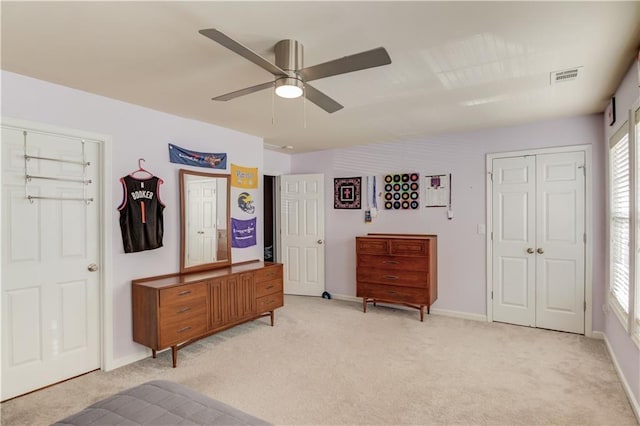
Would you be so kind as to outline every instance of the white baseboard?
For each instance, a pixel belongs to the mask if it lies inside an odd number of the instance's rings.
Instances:
[[[598,331],[592,331],[592,332],[590,337],[595,339],[604,340],[606,336],[605,336],[604,332]]]
[[[640,422],[640,406],[633,393],[626,379],[614,354],[607,337],[605,333],[599,332],[593,332],[594,336],[597,333],[602,335],[608,351],[610,356],[612,360],[617,373],[622,383],[623,387],[631,406],[637,421]]]
[[[435,308],[431,308],[431,313],[437,315],[452,317],[476,321],[487,322],[487,315],[469,313],[450,310]]]
[[[151,349],[141,349],[133,354],[123,357],[116,359],[112,359],[105,367],[104,371],[110,371],[141,360],[151,355]]]
[[[435,315],[439,315],[458,318],[486,322],[487,320],[486,315],[468,313],[449,310],[436,308],[431,308],[430,313]],[[353,302],[362,303],[362,298],[357,297],[348,295],[338,294],[332,294],[332,298],[337,300],[341,300]],[[411,309],[405,307],[401,305],[391,305],[403,309]],[[385,305],[385,303],[381,301],[380,305]]]

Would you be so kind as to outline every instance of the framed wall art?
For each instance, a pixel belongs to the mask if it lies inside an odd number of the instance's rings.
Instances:
[[[361,177],[350,177],[348,178],[334,178],[334,209],[361,209]]]

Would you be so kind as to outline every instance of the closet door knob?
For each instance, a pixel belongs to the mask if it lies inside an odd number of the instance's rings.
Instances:
[[[534,253],[534,249],[532,248],[527,248],[527,253],[532,254]]]
[[[538,248],[537,251],[538,254],[543,254],[544,252],[545,251],[541,248]]]

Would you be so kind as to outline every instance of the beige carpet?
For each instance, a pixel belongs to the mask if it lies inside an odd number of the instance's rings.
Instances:
[[[420,324],[417,312],[378,306],[363,315],[360,304],[341,301],[287,296],[284,309],[277,311],[275,328],[268,327],[267,319],[257,320],[205,339],[180,351],[178,369],[170,368],[170,353],[163,353],[155,360],[149,358],[108,373],[96,372],[2,404],[2,425],[49,424],[119,390],[158,378],[176,381],[276,424],[302,425],[347,424],[452,424],[532,425],[536,424],[613,425],[637,424],[603,342],[575,335],[496,323],[492,324],[431,315]]]

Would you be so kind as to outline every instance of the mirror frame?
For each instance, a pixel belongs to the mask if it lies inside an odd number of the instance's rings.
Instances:
[[[231,227],[230,206],[231,194],[230,175],[226,174],[219,174],[196,171],[185,169],[179,169],[180,201],[180,219],[181,223],[180,244],[180,273],[187,273],[222,268],[231,265],[232,261],[231,238]],[[185,266],[186,242],[186,222],[185,175],[191,175],[215,178],[226,179],[226,192],[227,236],[227,248],[228,258],[224,260],[202,264],[194,266]]]

